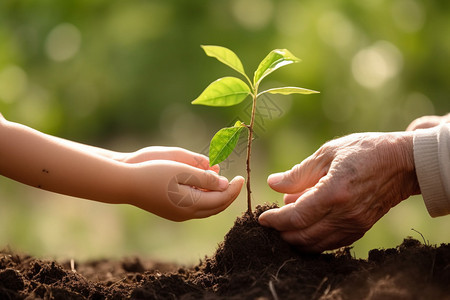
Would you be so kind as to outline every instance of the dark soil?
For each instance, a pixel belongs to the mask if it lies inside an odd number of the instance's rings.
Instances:
[[[450,244],[442,244],[438,247],[423,244],[409,237],[398,247],[391,249],[375,249],[370,251],[367,260],[353,258],[349,248],[326,254],[314,255],[302,254],[284,242],[275,230],[261,227],[254,218],[246,214],[236,220],[213,256],[207,257],[196,266],[188,268],[133,258],[87,262],[79,265],[67,262],[44,261],[8,250],[0,251],[0,299],[261,299],[446,299],[450,299]],[[258,207],[255,213],[256,217],[266,208]]]

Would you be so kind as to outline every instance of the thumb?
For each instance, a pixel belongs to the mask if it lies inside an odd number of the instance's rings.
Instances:
[[[324,165],[317,160],[316,160],[311,156],[301,163],[296,165],[291,169],[284,172],[272,174],[269,176],[267,181],[269,186],[273,189],[278,192],[290,194],[299,193],[315,185],[321,178],[327,174],[329,166],[328,163]]]

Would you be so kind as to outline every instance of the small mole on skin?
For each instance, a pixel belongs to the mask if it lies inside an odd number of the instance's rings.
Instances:
[[[42,169],[42,172],[47,174],[50,172],[46,169]]]
[[[42,188],[42,186],[40,185],[36,186],[39,188]]]

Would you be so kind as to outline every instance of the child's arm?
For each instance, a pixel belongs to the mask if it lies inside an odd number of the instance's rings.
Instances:
[[[53,137],[19,124],[7,121],[0,116],[0,174],[29,185],[50,191],[77,197],[108,203],[128,203],[169,219],[179,221],[191,218],[199,218],[218,213],[227,207],[238,195],[243,183],[243,177],[238,177],[229,183],[227,179],[204,169],[206,158],[183,149],[169,147],[166,152],[163,147],[149,148],[130,154],[122,154],[84,145]],[[174,160],[161,160],[166,157]]]

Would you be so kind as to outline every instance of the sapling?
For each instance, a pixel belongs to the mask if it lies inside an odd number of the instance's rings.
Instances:
[[[313,94],[318,92],[313,90],[297,87],[279,87],[268,89],[263,91],[259,91],[259,87],[262,80],[271,73],[281,67],[294,63],[300,62],[300,59],[296,57],[286,49],[277,49],[273,50],[262,60],[254,73],[253,80],[248,77],[238,56],[232,51],[226,47],[207,45],[209,46],[201,46],[208,56],[215,58],[224,64],[230,67],[242,75],[247,82],[235,77],[225,77],[218,79],[210,84],[192,103],[201,105],[225,107],[236,105],[242,102],[249,96],[251,96],[252,104],[251,116],[249,124],[238,121],[231,127],[227,127],[219,130],[211,140],[209,150],[210,167],[225,160],[233,151],[244,128],[248,129],[248,135],[246,165],[247,179],[246,178],[247,198],[247,213],[252,216],[251,194],[251,188],[250,184],[251,174],[250,162],[253,136],[253,130],[257,101],[260,96],[267,93],[287,95],[292,94]]]

